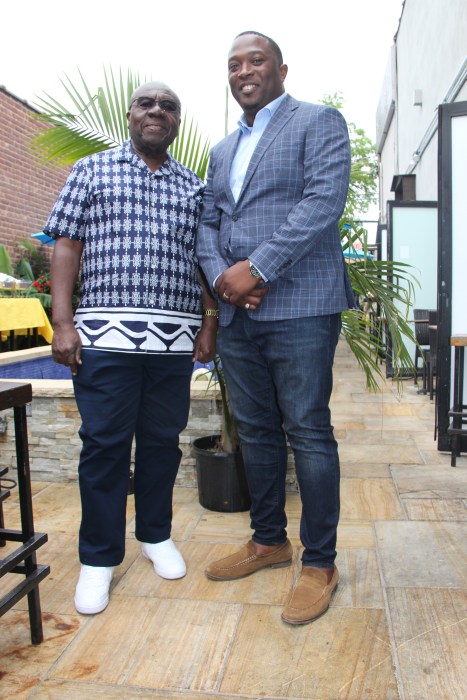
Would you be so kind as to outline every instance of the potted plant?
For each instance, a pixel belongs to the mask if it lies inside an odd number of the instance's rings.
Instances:
[[[203,377],[208,379],[208,390],[214,387],[220,391],[221,433],[206,436],[195,439],[192,444],[193,453],[195,457],[199,498],[200,504],[207,509],[219,512],[236,512],[249,510],[251,503],[235,420],[230,407],[220,357],[215,357],[211,368],[206,368],[198,373],[197,379]]]

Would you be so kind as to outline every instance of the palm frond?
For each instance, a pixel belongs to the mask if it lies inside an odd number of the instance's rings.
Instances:
[[[344,334],[353,350],[359,348],[355,353],[357,360],[364,368],[369,384],[374,385],[369,378],[372,371],[382,375],[377,363],[388,349],[383,343],[384,336],[392,351],[395,379],[398,380],[415,370],[412,358],[403,339],[416,343],[413,329],[408,320],[409,309],[413,304],[415,286],[419,284],[409,265],[393,261],[370,260],[365,257],[347,266],[352,286],[357,295],[367,301],[370,311],[369,316],[373,319],[371,323],[361,317],[357,320],[353,317],[347,318],[347,314],[353,314],[357,312],[346,312]],[[371,310],[372,304],[377,306],[376,313]],[[361,347],[365,348],[364,354]]]
[[[31,142],[32,151],[42,164],[53,163],[57,165],[72,165],[79,159],[97,152],[118,146],[128,138],[127,112],[131,95],[141,82],[140,75],[129,70],[125,76],[121,68],[116,76],[111,68],[107,72],[104,67],[104,85],[93,92],[78,69],[80,81],[76,86],[68,76],[60,81],[68,97],[71,107],[67,107],[45,92],[36,104],[41,113],[34,116],[40,125],[38,133]],[[184,165],[194,171],[201,179],[205,180],[210,148],[209,141],[203,138],[193,120],[189,121],[185,114],[179,135],[170,148],[172,155]]]
[[[189,123],[186,113],[183,118],[179,134],[169,149],[174,158],[196,173],[202,180],[205,180],[209,158],[210,144],[208,140],[204,140],[192,118]]]
[[[378,326],[374,327],[369,317],[360,309],[343,312],[341,316],[342,320],[342,333],[358,363],[365,373],[367,388],[373,391],[379,390],[379,384],[376,377],[384,378],[381,362],[385,355],[385,348],[383,338]]]
[[[60,165],[71,165],[78,159],[96,152],[114,147],[122,143],[128,136],[126,113],[131,95],[140,83],[139,75],[129,70],[125,79],[120,68],[117,80],[111,68],[108,72],[104,69],[104,87],[99,87],[95,93],[89,87],[82,74],[78,71],[81,83],[76,86],[67,75],[61,82],[73,108],[73,112],[46,93],[38,101],[36,105],[41,112],[36,118],[41,125],[39,132],[31,142],[33,152],[42,163],[55,162]]]

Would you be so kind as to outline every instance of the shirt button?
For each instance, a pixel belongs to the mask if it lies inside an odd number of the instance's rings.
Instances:
[[[152,307],[155,304],[155,300],[153,296],[152,296],[150,297],[149,298],[149,303]]]
[[[239,218],[238,215],[234,215],[232,218],[232,221],[236,222],[238,219]]]

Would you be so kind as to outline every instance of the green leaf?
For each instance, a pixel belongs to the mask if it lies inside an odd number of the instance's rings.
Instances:
[[[16,267],[16,274],[17,278],[31,281],[34,281],[34,274],[29,261],[25,258],[21,258],[18,263]]]
[[[14,276],[13,267],[11,262],[11,258],[5,245],[0,243],[0,273],[6,274],[10,276]]]

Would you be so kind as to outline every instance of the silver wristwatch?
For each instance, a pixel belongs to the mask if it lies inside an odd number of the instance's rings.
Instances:
[[[254,264],[250,261],[249,264],[250,274],[254,277],[263,280],[263,278],[261,274]]]

